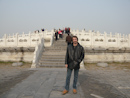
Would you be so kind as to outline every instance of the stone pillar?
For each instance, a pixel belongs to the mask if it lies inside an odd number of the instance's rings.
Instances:
[[[29,38],[28,39],[29,47],[31,47],[31,32],[29,30]]]
[[[112,32],[110,32],[110,38],[112,38]]]
[[[98,31],[96,32],[99,37],[100,33],[100,32]]]
[[[54,29],[52,29],[51,31],[53,34],[54,30]]]
[[[24,31],[23,34],[24,36]]]
[[[84,30],[80,31],[83,33],[86,31]]]
[[[118,32],[117,34],[117,47],[121,48],[120,47],[120,36]]]
[[[125,35],[125,41],[127,44],[126,48],[127,47],[129,46],[128,38],[128,35]]]
[[[92,30],[89,30],[88,33],[92,33]]]
[[[93,36],[93,32],[91,32],[91,41],[90,39],[91,43],[91,47],[93,48],[94,40]],[[90,34],[90,31],[89,32]]]
[[[129,33],[128,38],[129,46],[127,47],[130,47],[130,35]]]
[[[18,41],[19,43],[18,37],[18,33],[16,33],[15,40],[15,46],[18,47]]]
[[[119,37],[119,48],[121,48],[121,44],[120,46],[121,42],[122,38],[121,40],[122,37],[120,32]]]
[[[108,33],[104,32],[104,45],[106,49],[107,47],[107,34]]]
[[[6,47],[7,35],[5,33],[4,38],[4,47]]]

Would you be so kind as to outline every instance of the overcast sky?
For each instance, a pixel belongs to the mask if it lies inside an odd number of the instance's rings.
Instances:
[[[72,29],[77,29],[82,30],[82,29],[100,31],[102,34],[105,30],[108,33],[112,32],[113,33],[117,32],[119,33],[126,34],[130,34],[130,0],[0,0],[0,37],[2,37],[5,33],[7,34],[20,33],[24,32],[27,33],[30,31],[41,30],[39,29],[44,28],[50,30],[54,28],[58,29],[61,28],[65,27],[69,27]]]

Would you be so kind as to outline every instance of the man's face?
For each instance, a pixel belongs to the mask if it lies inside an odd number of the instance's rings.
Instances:
[[[78,42],[77,38],[73,37],[73,43],[75,44],[79,43]]]

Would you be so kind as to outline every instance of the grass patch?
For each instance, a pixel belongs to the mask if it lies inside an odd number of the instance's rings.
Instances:
[[[8,61],[7,63],[6,61],[0,61],[0,67],[5,67],[6,66],[6,67],[14,67],[12,66],[12,63],[15,63],[18,62],[18,61],[14,62],[13,61]],[[17,66],[17,67],[26,68],[29,67],[30,69],[32,63],[29,62],[24,62],[22,61],[23,64],[22,66]],[[19,61],[20,62],[20,61]]]

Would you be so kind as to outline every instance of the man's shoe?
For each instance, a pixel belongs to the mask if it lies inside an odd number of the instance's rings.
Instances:
[[[75,89],[73,89],[73,93],[76,94],[77,92],[77,90]]]
[[[64,95],[69,92],[66,90],[65,89],[62,93],[62,95]]]

